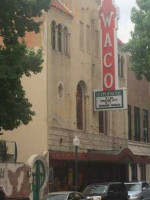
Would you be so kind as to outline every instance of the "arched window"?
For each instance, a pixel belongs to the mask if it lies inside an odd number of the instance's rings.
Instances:
[[[77,119],[77,129],[81,129],[82,131],[83,127],[83,95],[81,86],[78,84],[77,91],[76,100],[77,106],[76,104]]]
[[[58,51],[62,52],[62,26],[60,23],[58,26],[58,32],[57,39]]]
[[[51,28],[51,41],[52,49],[56,49],[56,25],[55,21],[52,21]]]
[[[87,129],[88,120],[88,116],[87,113],[89,105],[88,104],[89,98],[88,100],[87,92],[87,88],[84,82],[82,81],[81,80],[78,84],[77,88],[76,101],[76,115],[77,129],[84,130],[82,129]]]

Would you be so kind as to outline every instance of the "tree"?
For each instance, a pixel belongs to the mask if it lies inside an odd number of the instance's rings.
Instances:
[[[143,74],[149,82],[150,80],[150,0],[136,0],[136,2],[138,6],[138,8],[133,7],[131,14],[131,20],[134,24],[134,30],[131,34],[131,38],[128,43],[124,46],[123,50],[126,51],[130,52],[131,56],[130,58],[131,64],[131,69],[135,72],[137,79],[142,79]]]
[[[24,75],[28,77],[32,74],[36,74],[42,71],[42,66],[43,61],[42,56],[42,52],[40,49],[36,52],[32,49],[27,48],[26,44],[23,39],[25,37],[25,33],[34,31],[37,34],[40,30],[41,21],[35,21],[36,18],[41,16],[43,10],[48,11],[50,4],[50,0],[0,0],[0,37],[2,40],[0,47],[0,129],[8,130],[12,130],[16,128],[22,124],[28,124],[32,119],[35,114],[35,112],[31,110],[32,105],[29,101],[25,96],[25,92],[23,88],[21,83],[21,79]]]

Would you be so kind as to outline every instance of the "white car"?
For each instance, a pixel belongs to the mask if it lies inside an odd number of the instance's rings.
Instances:
[[[74,191],[63,191],[65,192],[61,191],[63,192],[54,192],[50,193],[46,196],[45,196],[43,200],[83,200],[85,199],[83,195],[81,193]]]
[[[148,183],[144,181],[139,181],[141,182],[133,182],[125,183],[128,193],[129,197],[130,195],[129,200],[144,200],[148,199],[146,200],[150,199],[150,190],[149,185]]]

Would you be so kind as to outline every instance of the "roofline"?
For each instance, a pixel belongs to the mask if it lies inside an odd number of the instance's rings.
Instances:
[[[65,6],[62,2],[58,0],[55,0],[51,2],[51,7],[53,7],[59,10],[65,14],[71,17],[73,17],[72,11],[70,10],[69,9],[69,8]]]

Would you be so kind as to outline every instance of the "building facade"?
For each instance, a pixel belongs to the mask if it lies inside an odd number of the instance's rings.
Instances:
[[[18,146],[18,161],[26,162],[32,155],[47,151],[49,152],[49,190],[52,191],[75,189],[75,169],[74,165],[75,155],[75,148],[73,144],[73,139],[76,135],[80,140],[80,145],[78,151],[78,189],[81,190],[88,184],[92,182],[113,181],[146,180],[150,183],[150,176],[149,172],[150,162],[149,156],[150,152],[149,139],[149,113],[150,109],[149,96],[149,85],[145,80],[137,81],[133,73],[129,69],[129,55],[119,51],[118,58],[118,76],[120,88],[127,88],[128,100],[128,109],[111,111],[105,111],[95,112],[93,108],[93,90],[102,90],[101,75],[101,37],[100,25],[98,17],[98,11],[100,4],[100,0],[53,0],[49,12],[43,14],[43,24],[41,28],[41,33],[37,35],[27,33],[26,40],[29,47],[42,48],[44,60],[43,69],[41,73],[30,78],[23,78],[22,82],[28,98],[33,105],[36,115],[28,126],[22,126],[12,132],[6,132],[2,138],[16,141]],[[121,41],[118,41],[118,49],[122,46]]]

